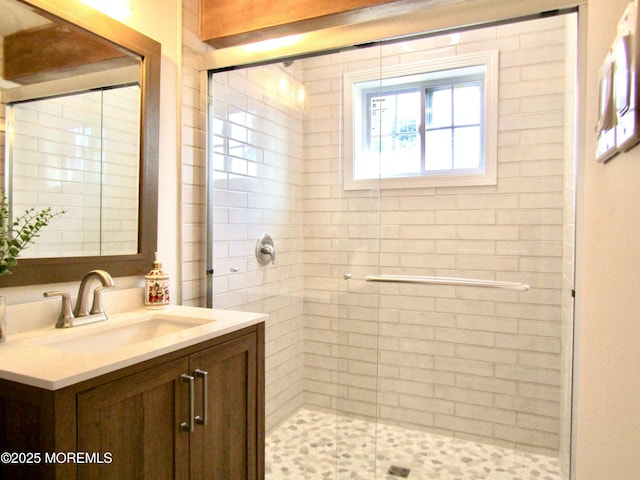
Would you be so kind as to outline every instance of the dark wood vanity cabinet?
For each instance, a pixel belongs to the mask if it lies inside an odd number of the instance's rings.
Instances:
[[[97,452],[101,455],[109,455],[105,463],[90,463],[77,465],[77,479],[188,479],[189,445],[188,433],[179,432],[180,418],[185,419],[188,414],[184,407],[188,400],[188,393],[179,381],[181,374],[188,372],[188,359],[178,359],[139,373],[128,376],[77,394],[77,451],[82,452]]]
[[[0,463],[0,478],[41,479],[153,479],[262,480],[264,476],[264,324],[259,324],[227,335],[56,391],[50,391],[2,380],[0,384],[0,452],[39,455],[39,462],[10,464]]]

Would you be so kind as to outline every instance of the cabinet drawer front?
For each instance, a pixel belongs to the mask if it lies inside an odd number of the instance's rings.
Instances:
[[[151,480],[188,478],[188,435],[179,433],[179,425],[186,417],[187,391],[180,381],[180,374],[188,370],[187,359],[179,359],[168,363],[106,384],[78,394],[78,451],[111,456],[111,462],[107,464],[87,464],[78,466],[78,478],[123,479],[147,479]]]

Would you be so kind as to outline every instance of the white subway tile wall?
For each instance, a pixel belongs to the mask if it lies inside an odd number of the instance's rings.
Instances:
[[[565,99],[572,79],[566,79],[565,17],[488,28],[366,50],[360,49],[303,61],[306,92],[304,141],[305,157],[305,363],[304,404],[335,409],[358,416],[377,415],[380,421],[512,447],[558,455],[561,403],[562,304],[571,288],[572,248],[562,244],[572,239],[572,195],[564,192],[565,183],[571,183],[572,144]],[[500,50],[498,186],[343,192],[338,183],[341,165],[341,76],[343,72],[420,59],[496,48]],[[364,276],[377,273],[452,276],[528,282],[533,290],[524,293],[456,287],[428,287],[421,285],[372,285],[363,281]],[[341,280],[344,273],[352,273],[352,280]]]
[[[40,234],[39,240],[21,253],[22,257],[42,257],[131,254],[137,252],[138,230],[138,209],[140,90],[138,86],[127,87],[56,97],[13,105],[13,142],[10,153],[12,161],[12,207],[18,214],[30,208],[40,209],[50,207],[55,211],[65,209],[65,214],[49,224]]]
[[[213,306],[269,313],[267,328],[267,429],[271,429],[301,406],[335,409],[358,416],[378,417],[381,421],[511,447],[558,455],[561,406],[561,305],[565,300],[572,266],[571,247],[562,245],[571,234],[571,194],[562,193],[572,154],[565,99],[565,18],[559,17],[417,40],[407,43],[297,60],[291,67],[277,64],[215,74],[210,94],[215,114],[210,118],[213,171]],[[499,159],[498,186],[345,192],[340,185],[342,158],[342,73],[373,66],[496,48],[501,48]],[[183,133],[183,304],[203,304],[204,264],[204,113],[192,100],[202,94],[194,52],[204,47],[195,40],[197,0],[183,1],[185,31]],[[363,281],[364,276],[377,273],[460,276],[531,283],[532,290],[524,293],[421,285],[375,285]],[[256,238],[265,230],[274,237],[277,252],[276,265],[259,266],[253,254]]]
[[[179,177],[179,193],[181,230],[177,233],[179,245],[180,264],[181,300],[182,305],[206,306],[206,282],[205,278],[206,264],[205,232],[206,212],[206,102],[207,89],[200,72],[200,56],[213,48],[198,40],[198,15],[199,7],[198,0],[182,0],[182,21],[183,25],[182,52],[180,130],[181,134],[180,151],[181,162],[180,170],[176,173]],[[223,258],[226,252],[216,251],[217,258]]]
[[[301,62],[288,66],[281,64],[215,74],[210,85],[213,112],[209,115],[211,160],[213,167],[213,221],[211,236],[214,254],[213,307],[259,311],[269,314],[266,331],[266,410],[268,427],[283,421],[302,404],[303,362],[303,203],[303,107]],[[267,232],[273,237],[276,251],[275,264],[259,265],[254,254],[256,242],[262,232]]]

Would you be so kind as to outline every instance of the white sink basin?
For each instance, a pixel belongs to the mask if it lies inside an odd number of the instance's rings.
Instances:
[[[54,338],[38,342],[39,345],[60,350],[85,353],[101,353],[147,341],[203,325],[207,321],[199,321],[192,319],[166,318],[152,318],[133,323],[129,323],[112,326],[108,324],[109,320],[101,324],[99,330],[73,332],[69,330],[69,335],[65,335],[61,338]],[[80,326],[73,329],[81,329],[85,326]]]
[[[52,322],[47,326],[10,335],[0,349],[0,378],[54,391],[111,372],[235,332],[265,322],[268,315],[255,313],[175,305],[165,310],[151,310],[139,308],[110,315],[106,321],[62,329],[55,329]]]

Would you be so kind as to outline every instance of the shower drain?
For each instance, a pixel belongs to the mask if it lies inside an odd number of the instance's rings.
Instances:
[[[409,468],[394,466],[396,465],[392,465],[388,470],[387,474],[401,478],[408,478],[410,472]]]

